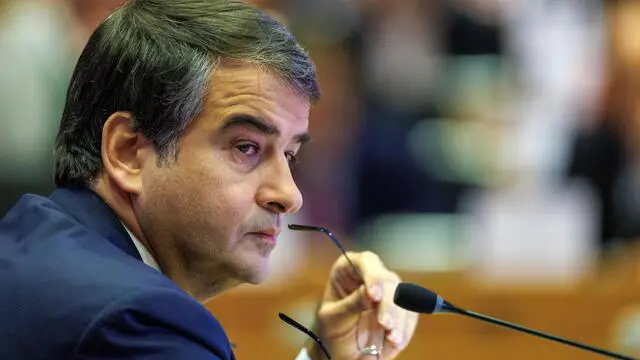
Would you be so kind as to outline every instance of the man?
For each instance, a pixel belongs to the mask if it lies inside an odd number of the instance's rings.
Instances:
[[[225,0],[134,0],[123,6],[101,24],[90,39],[76,65],[55,147],[55,178],[58,189],[48,198],[25,194],[0,223],[0,359],[46,359],[235,359],[221,324],[200,304],[242,283],[259,284],[267,275],[269,255],[281,230],[284,215],[297,211],[302,205],[301,195],[293,180],[289,167],[307,139],[309,105],[319,97],[313,65],[292,36],[277,22],[245,3]],[[393,290],[399,279],[371,253],[350,254],[363,279],[341,257],[334,265],[315,320],[317,331],[336,359],[366,359],[354,337],[357,331],[375,340],[378,327],[386,338],[380,359],[394,359],[413,336],[417,317],[392,305]],[[376,323],[358,329],[358,314],[374,308]],[[298,358],[323,359],[320,347],[311,344]]]

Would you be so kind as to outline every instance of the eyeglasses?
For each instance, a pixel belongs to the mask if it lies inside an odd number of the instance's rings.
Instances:
[[[328,229],[320,227],[303,225],[290,224],[287,228],[297,231],[313,231],[320,232],[328,236],[339,249],[346,260],[363,283],[365,283],[364,278],[359,268],[355,266],[342,245],[339,241]],[[362,313],[359,313],[355,336],[355,341],[357,348],[361,354],[374,356],[379,360],[385,343],[385,337],[383,331],[381,345],[379,346],[375,345],[361,346],[360,341],[360,332],[359,330],[361,321]]]

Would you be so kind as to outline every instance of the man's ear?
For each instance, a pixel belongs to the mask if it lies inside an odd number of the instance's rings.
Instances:
[[[105,173],[121,190],[131,194],[139,194],[142,189],[141,171],[149,152],[144,150],[148,149],[152,144],[141,134],[134,131],[133,126],[134,119],[132,114],[128,112],[116,112],[109,116],[103,127],[102,133],[101,154]]]

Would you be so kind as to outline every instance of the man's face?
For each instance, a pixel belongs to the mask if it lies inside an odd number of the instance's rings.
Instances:
[[[211,86],[201,114],[179,139],[177,160],[169,165],[158,167],[155,163],[156,157],[150,156],[142,167],[142,190],[136,202],[136,212],[143,232],[160,258],[160,264],[170,277],[178,271],[188,275],[190,281],[216,287],[241,282],[258,283],[264,279],[268,271],[268,260],[282,226],[283,214],[296,212],[302,206],[302,196],[292,177],[290,163],[307,137],[309,102],[289,87],[267,73],[249,65],[219,67],[211,76]]]

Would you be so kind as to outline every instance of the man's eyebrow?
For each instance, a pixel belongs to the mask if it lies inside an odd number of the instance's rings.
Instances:
[[[275,126],[256,116],[246,114],[231,116],[230,118],[224,121],[219,131],[223,133],[234,127],[251,127],[266,135],[280,135],[280,130]],[[310,139],[310,136],[307,132],[294,136],[294,143],[306,144]]]
[[[280,133],[279,129],[275,126],[257,117],[250,115],[243,114],[230,117],[229,119],[225,120],[220,128],[219,132],[225,132],[234,127],[252,127],[266,135],[279,135]]]
[[[311,138],[309,134],[310,133],[304,133],[294,136],[294,142],[303,145],[309,142]]]

